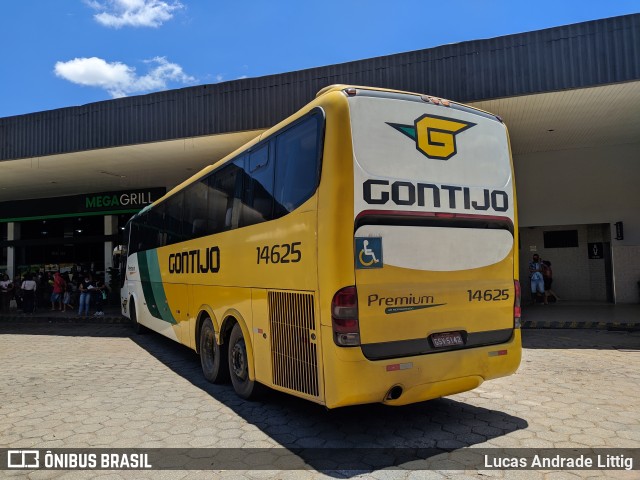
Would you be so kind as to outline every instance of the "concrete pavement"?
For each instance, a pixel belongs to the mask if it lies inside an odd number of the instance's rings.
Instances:
[[[638,478],[637,472],[585,470],[575,471],[486,471],[458,470],[446,463],[437,470],[422,470],[424,462],[405,462],[391,469],[393,462],[380,456],[358,471],[344,470],[313,457],[316,448],[430,449],[487,448],[640,448],[640,374],[640,333],[593,330],[523,330],[524,347],[522,367],[515,375],[487,382],[474,391],[406,407],[360,406],[328,411],[317,405],[271,391],[259,402],[247,402],[238,398],[230,385],[212,385],[203,380],[197,355],[190,350],[156,334],[133,335],[126,324],[0,322],[0,389],[0,445],[12,448],[153,447],[226,448],[308,450],[297,455],[302,470],[145,471],[3,471],[0,476],[20,478],[388,478],[475,478],[479,475],[503,478]]]

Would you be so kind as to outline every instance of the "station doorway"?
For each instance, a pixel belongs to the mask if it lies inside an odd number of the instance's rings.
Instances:
[[[105,272],[105,242],[117,241],[118,234],[105,235],[104,216],[100,215],[57,218],[51,218],[20,222],[20,238],[14,241],[16,272],[21,273],[28,271],[48,271],[59,270],[63,272],[76,272],[87,271],[101,273]],[[120,215],[117,222],[124,224],[130,215]]]
[[[611,247],[611,224],[584,224],[578,225],[527,227],[520,228],[520,276],[525,302],[530,298],[530,288],[528,266],[535,252],[543,259],[551,262],[553,271],[553,282],[552,289],[562,301],[611,303],[615,301],[613,283],[613,269]]]

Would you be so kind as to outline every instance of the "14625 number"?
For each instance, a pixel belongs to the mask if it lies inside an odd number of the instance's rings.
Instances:
[[[294,242],[290,244],[278,244],[270,246],[260,246],[256,247],[257,251],[257,264],[264,263],[268,264],[271,263],[296,263],[301,261],[302,254],[299,248],[301,246],[301,242]]]
[[[467,290],[469,302],[474,301],[501,301],[508,300],[510,297],[508,289],[491,289],[487,290]]]

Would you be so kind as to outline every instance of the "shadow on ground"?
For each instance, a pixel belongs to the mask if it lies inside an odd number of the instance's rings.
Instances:
[[[207,382],[202,375],[198,356],[191,350],[155,333],[135,336],[128,325],[114,325],[63,323],[28,323],[0,322],[0,334],[85,336],[129,338],[173,371],[229,408],[246,421],[258,428],[289,452],[289,457],[335,477],[348,477],[389,467],[403,466],[412,461],[432,459],[444,453],[475,445],[529,427],[525,420],[498,410],[486,409],[445,398],[402,407],[390,407],[377,404],[349,407],[328,411],[322,406],[274,391],[269,391],[258,401],[250,402],[240,399],[229,385],[214,385]],[[288,465],[279,465],[286,470]]]
[[[347,407],[329,411],[319,405],[278,392],[270,390],[258,401],[248,402],[238,398],[230,385],[211,385],[203,377],[198,356],[192,351],[156,334],[131,336],[136,343],[176,373],[224,404],[249,423],[254,425],[314,469],[338,477],[347,477],[384,468],[400,466],[408,462],[429,459],[444,453],[471,446],[528,427],[525,420],[500,411],[477,407],[446,398],[402,407],[390,407],[378,404]]]
[[[0,317],[0,334],[66,336],[97,337],[129,337],[133,335],[132,329],[129,323],[106,323],[103,321],[90,319],[86,320],[66,319],[47,320],[46,318],[18,319],[9,319]]]

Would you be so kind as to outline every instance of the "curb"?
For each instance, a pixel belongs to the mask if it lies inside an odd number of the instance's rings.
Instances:
[[[23,323],[45,323],[78,324],[128,324],[131,322],[128,318],[121,316],[116,316],[98,317],[94,316],[85,318],[63,317],[56,317],[20,315],[7,315],[3,316],[0,316],[0,323],[18,322]]]
[[[529,329],[594,329],[607,330],[630,331],[636,331],[640,330],[640,322],[626,323],[591,322],[575,322],[547,321],[522,321],[522,328]]]

